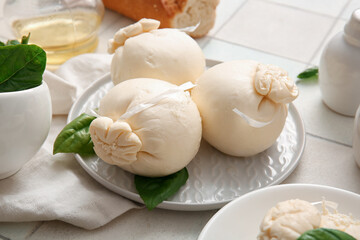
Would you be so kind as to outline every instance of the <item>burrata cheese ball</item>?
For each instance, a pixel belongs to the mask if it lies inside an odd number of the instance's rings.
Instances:
[[[205,71],[196,82],[196,86],[192,91],[192,98],[197,105],[201,115],[203,123],[203,138],[213,146],[224,153],[235,156],[244,157],[254,155],[263,151],[271,146],[276,140],[280,134],[283,128],[287,117],[288,109],[287,104],[294,100],[298,95],[298,90],[286,71],[277,66],[264,64],[250,60],[239,60],[219,64]],[[260,126],[253,126],[243,117],[236,113],[236,110],[248,118],[259,123],[266,123],[266,125]]]
[[[295,240],[302,235],[306,231],[314,229],[319,228],[321,220],[321,214],[319,210],[314,206],[310,203],[306,201],[298,199],[293,199],[281,202],[280,202],[270,209],[266,214],[260,226],[260,232],[257,238],[259,240]]]
[[[109,50],[110,53],[115,52],[111,65],[111,77],[114,85],[126,80],[134,78],[153,78],[163,80],[178,85],[182,84],[189,81],[194,83],[199,76],[204,72],[206,62],[202,51],[197,42],[185,33],[177,29],[157,29],[159,25],[156,20],[148,19],[143,19],[136,23],[119,30],[115,35],[114,39],[110,39]]]
[[[192,160],[198,151],[202,134],[201,118],[197,107],[190,97],[189,93],[180,89],[175,85],[161,80],[146,78],[138,78],[122,82],[115,86],[102,98],[98,111],[99,116],[90,124],[90,132],[96,154],[104,161],[110,164],[118,166],[125,170],[138,175],[152,177],[157,177],[169,175],[182,169]],[[138,110],[144,106],[143,110]]]

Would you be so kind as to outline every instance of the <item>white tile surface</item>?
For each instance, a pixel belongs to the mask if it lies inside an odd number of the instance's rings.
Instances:
[[[342,19],[347,20],[351,17],[352,12],[357,9],[360,8],[360,1],[358,0],[351,0],[343,12],[341,16]]]
[[[157,209],[150,211],[143,209],[128,212],[107,225],[99,229],[91,231],[87,231],[64,223],[55,221],[44,223],[28,240],[48,240],[50,235],[52,240],[63,239],[91,240],[94,239],[114,239],[135,240],[139,239],[154,240],[185,240],[196,239],[203,227],[215,212],[216,211],[190,212],[181,212]]]
[[[101,26],[100,25],[99,33],[100,35],[115,22],[118,21],[123,21],[124,17],[116,12],[115,12],[111,10],[105,9],[105,11]]]
[[[109,32],[112,34],[113,34],[121,28],[131,24],[135,22],[134,21],[128,18],[123,16],[118,13],[111,10],[106,9],[103,21],[99,31],[100,35],[102,35],[107,32]]]
[[[327,15],[334,17],[337,17],[341,12],[346,5],[348,1],[349,0],[326,0],[326,7],[324,7],[324,0],[290,0],[292,1],[286,0],[268,0],[268,1],[284,5],[291,7],[293,7],[311,12]]]
[[[337,142],[351,146],[352,144],[353,118],[344,116],[336,113],[329,109],[322,101],[320,90],[317,82],[307,82],[302,83],[298,83],[299,91],[300,93],[298,98],[293,102],[299,111],[304,122],[306,131],[307,132],[320,137]]]
[[[216,19],[214,27],[211,29],[208,35],[213,36],[236,12],[244,3],[247,0],[220,0],[216,10]]]
[[[312,137],[308,135],[307,138],[306,148],[298,166],[295,170],[283,183],[293,183],[297,182],[326,185],[340,188],[360,194],[360,170],[355,163],[351,148]]]
[[[334,21],[334,18],[322,16],[296,9],[290,8],[267,2],[253,0],[247,2],[237,13],[216,35],[217,38],[229,41],[264,51],[304,62],[308,62],[330,29]]]
[[[342,31],[343,31],[345,25],[347,21],[342,19],[339,19],[332,28],[331,32],[327,35],[326,39],[321,43],[320,47],[316,52],[311,62],[314,65],[319,65],[322,52],[323,52],[328,42],[337,34]]]
[[[305,65],[306,64],[268,54],[264,52],[230,43],[214,39],[212,39],[203,49],[206,58],[223,61],[237,60],[244,59],[250,59],[258,61],[269,64],[274,64],[280,66],[284,69],[289,72],[290,76],[294,78],[300,71],[304,69]]]
[[[208,36],[206,36],[199,38],[195,39],[199,46],[203,49],[206,44],[212,39]]]

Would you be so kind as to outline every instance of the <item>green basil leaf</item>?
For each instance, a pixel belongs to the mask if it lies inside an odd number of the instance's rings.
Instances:
[[[309,68],[299,74],[298,74],[297,78],[302,79],[318,78],[318,67],[312,67],[314,68]]]
[[[8,40],[6,44],[7,46],[18,45],[21,43],[17,40]]]
[[[173,174],[163,177],[156,177],[154,178],[135,175],[135,186],[140,196],[143,200],[147,208],[150,210],[154,209],[156,206],[176,193],[186,182],[188,178],[188,172],[186,168],[183,169]]]
[[[96,117],[88,115],[84,113],[67,124],[64,128],[59,134],[56,139],[54,143],[53,150],[53,154],[60,153],[68,153],[89,154],[94,154],[93,145],[90,134],[89,129],[91,123]]]
[[[320,228],[316,229],[310,230],[302,234],[297,240],[356,240],[355,238],[346,233],[345,232],[333,229],[323,228]]]
[[[42,76],[46,66],[46,55],[45,51],[41,48],[35,45],[29,45],[19,44],[21,45],[9,46],[4,46],[0,48],[0,92],[5,92],[18,91],[32,88],[41,85],[42,81]]]

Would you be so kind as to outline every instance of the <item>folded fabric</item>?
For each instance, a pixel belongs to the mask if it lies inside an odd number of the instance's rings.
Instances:
[[[62,154],[52,155],[53,144],[56,137],[66,124],[66,116],[53,116],[51,128],[47,139],[39,152],[14,175],[0,181],[0,221],[7,222],[39,221],[50,220],[60,220],[87,229],[96,229],[129,210],[140,206],[108,190],[93,179],[82,169],[72,154]],[[44,77],[50,89],[54,109],[56,114],[67,114],[72,104],[85,88],[109,70],[110,61],[108,55],[86,54],[72,59],[63,65],[54,73],[46,72]]]
[[[43,77],[49,88],[52,101],[52,107],[53,115],[67,114],[75,100],[80,96],[85,89],[102,76],[110,72],[110,66],[112,55],[106,54],[95,54],[91,53],[89,54],[85,54],[72,58],[59,67],[55,72],[45,71]]]

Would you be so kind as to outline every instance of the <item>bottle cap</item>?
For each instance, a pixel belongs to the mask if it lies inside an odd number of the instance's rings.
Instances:
[[[350,19],[347,23],[344,28],[345,37],[347,41],[351,44],[355,45],[360,46],[360,9],[358,9],[354,11]]]

